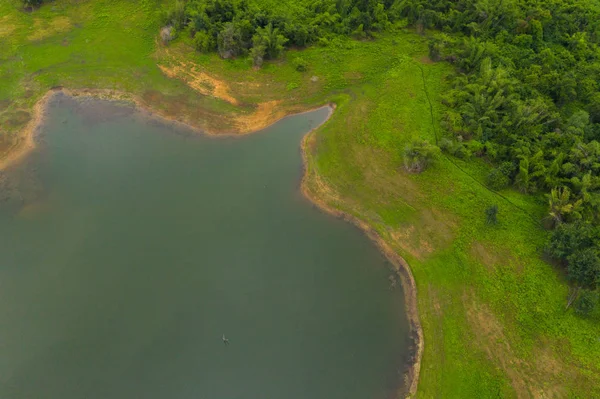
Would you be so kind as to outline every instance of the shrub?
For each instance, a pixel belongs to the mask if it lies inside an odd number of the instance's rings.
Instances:
[[[485,212],[486,214],[486,223],[491,225],[492,224],[497,224],[497,220],[498,206],[494,204],[494,205],[488,207]]]
[[[299,87],[299,84],[296,82],[291,82],[286,85],[286,89],[289,91],[293,90]]]
[[[468,149],[469,154],[475,154],[473,155],[479,156],[483,155],[485,148],[484,144],[476,140],[471,140],[466,143],[467,150]]]
[[[308,65],[307,61],[300,57],[298,57],[293,60],[293,64],[295,69],[300,72],[304,72],[308,70]]]
[[[425,170],[439,155],[440,149],[436,146],[431,144],[427,141],[421,140],[415,140],[407,145],[404,150],[404,165],[406,170],[413,173],[419,173]]]
[[[33,9],[33,8],[41,5],[43,1],[41,0],[23,0],[23,5],[28,8]]]
[[[585,248],[585,249],[575,252],[567,257],[568,266],[567,267],[567,273],[569,278],[582,286],[592,287],[600,282],[600,258],[594,248]]]
[[[589,316],[594,311],[598,304],[599,300],[599,295],[597,291],[593,290],[583,289],[575,302],[574,307],[576,313],[582,316]]]
[[[510,182],[509,178],[497,168],[495,168],[487,175],[486,179],[487,185],[491,188],[495,190],[500,190],[508,186]]]
[[[196,50],[203,52],[209,52],[215,49],[216,44],[214,41],[213,37],[208,34],[204,31],[197,31],[194,36],[193,43]]]
[[[259,43],[257,43],[251,48],[250,52],[250,56],[252,60],[253,64],[254,67],[259,68],[261,67],[264,61],[265,54],[266,52],[266,48],[263,44]]]

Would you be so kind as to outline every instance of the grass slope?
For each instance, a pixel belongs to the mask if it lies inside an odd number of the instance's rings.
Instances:
[[[546,210],[542,200],[507,190],[502,198],[479,184],[488,167],[480,161],[464,162],[445,158],[421,175],[408,175],[402,169],[401,150],[410,139],[420,137],[435,141],[440,113],[439,96],[443,92],[448,65],[427,63],[425,39],[404,30],[369,42],[334,40],[329,47],[287,52],[283,61],[268,64],[257,72],[246,59],[223,61],[213,55],[199,55],[188,48],[184,37],[166,49],[156,43],[158,28],[156,17],[161,1],[57,0],[32,13],[21,12],[18,0],[0,0],[0,128],[4,153],[18,142],[18,132],[30,119],[32,106],[51,87],[114,89],[134,94],[140,102],[163,114],[211,129],[239,130],[241,126],[260,126],[285,112],[335,101],[339,106],[329,122],[316,132],[316,143],[309,157],[314,174],[309,180],[309,189],[328,203],[371,224],[411,265],[418,288],[418,304],[425,337],[425,346],[418,397],[600,397],[600,332],[597,319],[583,320],[564,308],[568,288],[559,273],[539,257],[546,233],[536,222]],[[499,225],[485,225],[484,209],[491,204],[499,204]],[[291,66],[298,56],[308,61],[309,71],[301,74]],[[227,95],[218,96],[218,88]],[[173,73],[170,79],[163,71]]]

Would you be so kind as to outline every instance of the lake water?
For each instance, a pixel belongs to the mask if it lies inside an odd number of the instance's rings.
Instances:
[[[24,162],[3,173],[0,209],[0,398],[13,399],[337,399],[389,398],[399,387],[408,357],[409,336],[401,287],[391,283],[392,268],[375,247],[356,227],[318,211],[299,191],[302,172],[300,141],[305,133],[328,118],[327,108],[289,117],[256,134],[243,137],[208,137],[155,121],[130,108],[98,100],[75,100],[59,94],[51,101],[35,152]],[[230,345],[221,341],[224,333]]]

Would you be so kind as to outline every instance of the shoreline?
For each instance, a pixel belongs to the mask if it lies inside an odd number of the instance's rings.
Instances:
[[[417,303],[417,287],[410,266],[406,260],[395,251],[369,224],[350,214],[329,205],[325,199],[318,197],[320,193],[314,192],[309,186],[309,179],[314,178],[316,172],[310,168],[308,152],[309,142],[313,137],[314,130],[329,120],[331,113],[325,121],[305,134],[301,142],[301,147],[303,166],[303,174],[300,187],[303,196],[316,206],[320,211],[353,224],[361,230],[376,246],[394,267],[401,280],[405,304],[405,309],[409,326],[409,337],[413,342],[409,350],[410,359],[407,363],[404,375],[405,386],[398,389],[397,398],[402,395],[406,398],[411,398],[415,396],[417,390],[424,346],[423,332],[419,317]]]
[[[405,309],[410,331],[410,337],[414,343],[409,348],[410,359],[407,364],[404,374],[404,386],[398,389],[397,395],[403,394],[408,398],[416,395],[424,344],[422,328],[419,318],[417,304],[417,290],[410,266],[369,224],[352,215],[328,205],[324,198],[318,198],[319,194],[324,197],[323,193],[314,192],[308,187],[310,178],[319,178],[310,167],[309,154],[309,140],[314,139],[314,132],[329,120],[336,108],[336,103],[330,103],[317,107],[296,112],[286,110],[282,111],[283,116],[274,120],[257,130],[236,133],[214,132],[203,130],[198,127],[172,116],[164,115],[144,104],[135,96],[125,92],[99,89],[68,89],[61,87],[49,89],[33,106],[33,115],[30,121],[20,130],[18,141],[0,159],[0,172],[23,159],[36,148],[35,134],[43,122],[46,109],[48,103],[54,95],[61,93],[74,98],[83,97],[91,97],[105,100],[129,102],[133,104],[137,110],[150,117],[192,130],[196,133],[211,136],[243,136],[256,133],[290,116],[304,114],[324,107],[328,107],[328,114],[324,121],[313,127],[302,138],[300,146],[303,172],[300,184],[300,190],[303,196],[321,211],[325,213],[349,222],[358,227],[377,247],[394,267],[401,280],[405,303]]]
[[[143,103],[138,96],[122,91],[107,89],[70,89],[60,86],[49,89],[34,105],[32,111],[32,117],[22,129],[17,133],[18,137],[12,146],[0,156],[0,171],[5,170],[25,157],[36,148],[35,133],[44,120],[44,115],[48,103],[54,95],[63,94],[75,98],[88,97],[110,101],[118,101],[133,104],[136,109],[147,117],[152,118],[180,127],[190,130],[197,134],[219,137],[237,137],[256,133],[265,129],[286,117],[303,114],[324,107],[334,108],[331,103],[308,109],[301,107],[291,107],[282,110],[266,120],[266,124],[259,124],[256,129],[235,131],[216,131],[203,129],[180,117],[168,115]]]

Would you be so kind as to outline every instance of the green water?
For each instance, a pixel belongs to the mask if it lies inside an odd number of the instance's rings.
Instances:
[[[36,151],[26,161],[3,174],[0,208],[0,399],[155,399],[343,399],[388,398],[399,387],[408,355],[409,338],[401,288],[390,283],[391,267],[370,241],[354,226],[320,212],[300,194],[301,163],[300,142],[303,134],[326,119],[327,108],[287,118],[262,132],[241,138],[210,138],[162,124],[129,109],[93,99],[76,101],[58,94],[50,105]],[[223,333],[231,344],[222,343]]]

